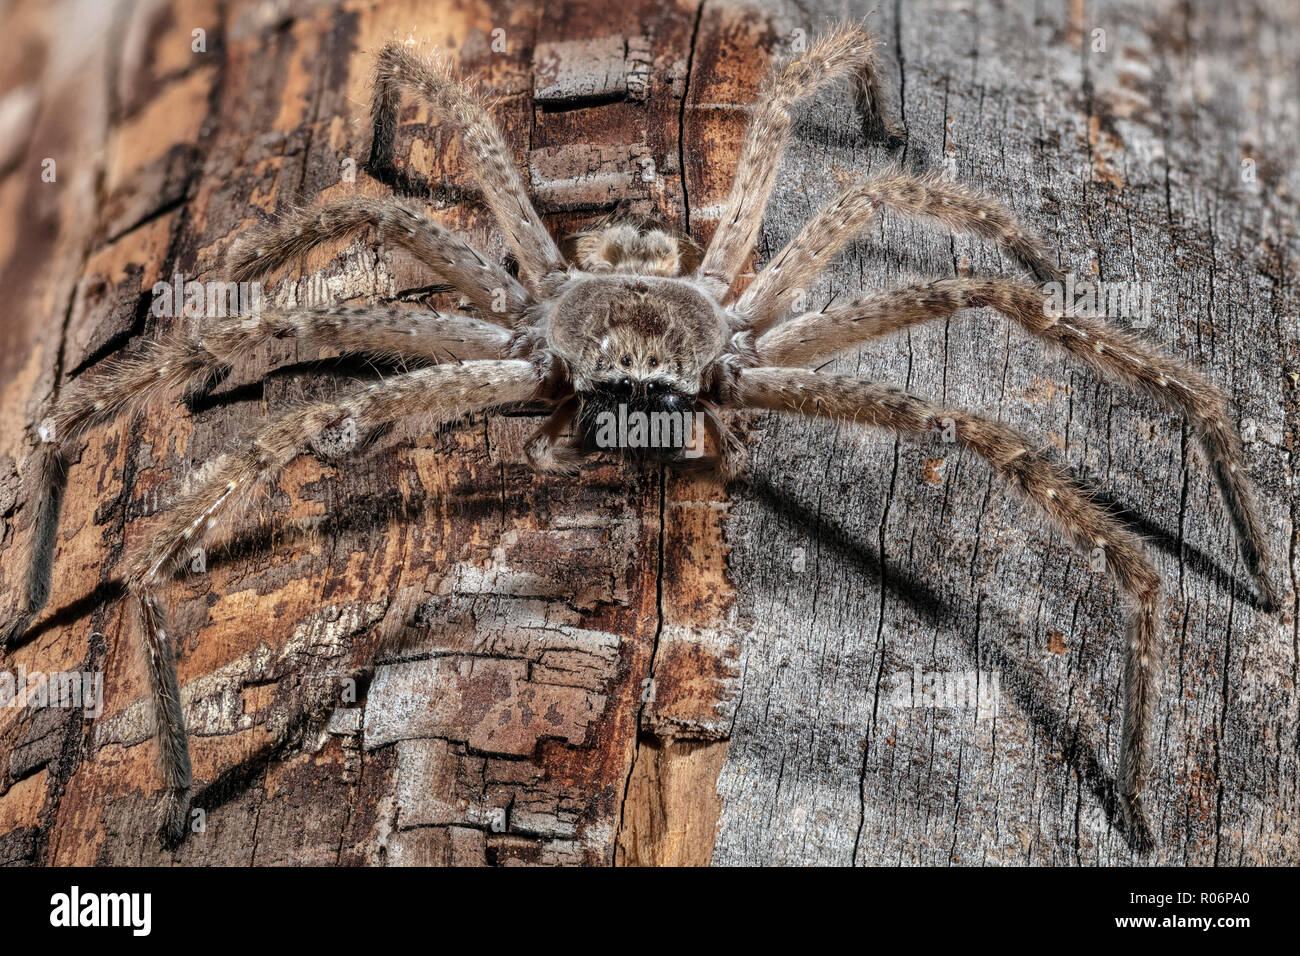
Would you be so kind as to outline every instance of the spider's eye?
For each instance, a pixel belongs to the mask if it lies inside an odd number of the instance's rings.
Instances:
[[[621,365],[626,368],[631,366],[632,362],[630,355],[624,355],[620,360]]]
[[[649,367],[653,368],[658,366],[659,362],[657,358],[652,356],[648,359],[648,363]]]

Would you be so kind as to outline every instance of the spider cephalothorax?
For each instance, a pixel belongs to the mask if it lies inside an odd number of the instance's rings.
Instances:
[[[192,780],[182,707],[159,590],[195,545],[223,541],[253,496],[298,455],[327,446],[342,456],[400,417],[447,423],[477,411],[540,402],[552,411],[525,448],[539,470],[572,472],[589,452],[659,450],[671,461],[700,457],[699,428],[688,442],[678,417],[703,422],[718,470],[729,474],[736,440],[722,424],[720,409],[759,409],[837,419],[898,434],[941,430],[1020,491],[1081,549],[1104,555],[1103,567],[1132,605],[1126,644],[1124,729],[1115,790],[1131,833],[1141,843],[1148,834],[1142,804],[1161,666],[1159,580],[1134,533],[1098,504],[1038,442],[980,414],[939,405],[888,384],[814,372],[837,354],[884,335],[975,307],[994,308],[1045,344],[1061,348],[1101,377],[1143,392],[1187,419],[1215,478],[1264,604],[1274,604],[1266,548],[1226,398],[1194,369],[1095,317],[1064,314],[1047,306],[1043,289],[1019,279],[947,278],[878,293],[800,314],[793,307],[831,260],[881,212],[919,217],[996,244],[1043,281],[1064,277],[1043,245],[994,200],[935,178],[893,172],[850,184],[736,294],[733,289],[752,252],[797,102],[836,79],[851,79],[863,104],[879,103],[873,38],[859,28],[842,26],[773,74],[755,105],[729,197],[705,250],[648,219],[615,215],[570,238],[566,260],[533,207],[500,133],[477,98],[445,66],[394,44],[379,53],[375,87],[371,171],[389,171],[401,92],[412,89],[427,99],[436,119],[459,129],[467,144],[462,152],[518,266],[518,277],[433,221],[393,199],[346,198],[315,211],[292,211],[237,245],[229,254],[230,279],[243,282],[268,275],[315,246],[372,228],[382,242],[407,248],[464,304],[457,313],[390,307],[300,309],[208,322],[195,333],[166,338],[75,383],[55,404],[39,430],[44,446],[37,459],[48,484],[35,509],[28,584],[14,620],[0,635],[7,642],[20,634],[46,601],[58,513],[58,476],[85,428],[156,399],[205,388],[218,370],[276,338],[420,366],[338,398],[291,411],[256,432],[244,449],[215,461],[194,490],[173,505],[154,538],[130,564],[126,580],[149,656],[164,780],[164,833],[182,836]]]
[[[727,328],[724,309],[695,283],[682,279],[631,275],[577,276],[564,283],[545,313],[551,349],[564,361],[575,390],[582,394],[622,383],[656,388],[685,397],[694,397],[701,389],[704,373],[722,353]]]
[[[646,439],[646,450],[674,457],[693,429],[677,427],[672,417],[693,414],[701,397],[705,374],[723,351],[727,322],[723,308],[695,283],[683,279],[631,274],[609,274],[598,276],[579,275],[568,279],[545,307],[549,343],[579,401],[576,418],[582,450],[635,450],[636,441],[610,441],[608,428],[602,441],[602,426],[617,420],[626,436],[627,426],[654,428],[656,437],[667,432],[668,441]]]

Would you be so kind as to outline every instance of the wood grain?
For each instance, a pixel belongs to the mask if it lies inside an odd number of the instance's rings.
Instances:
[[[298,459],[233,550],[169,587],[205,830],[165,853],[152,835],[158,785],[139,643],[117,600],[122,562],[204,464],[250,428],[301,400],[328,396],[387,370],[287,349],[235,370],[212,396],[95,431],[71,469],[49,608],[0,669],[103,671],[105,714],[0,707],[0,863],[620,864],[1107,864],[1138,861],[1108,816],[1119,737],[1122,614],[1112,589],[973,458],[823,423],[743,417],[751,468],[733,487],[614,461],[591,463],[578,479],[537,478],[521,462],[532,414],[482,415],[443,435],[397,429],[349,468]],[[1283,41],[1298,17],[1261,3],[1006,5],[930,0],[881,6],[868,22],[881,37],[889,108],[907,134],[893,149],[855,116],[848,90],[821,96],[798,119],[756,255],[761,264],[843,183],[895,165],[947,172],[1000,196],[1080,275],[1150,283],[1158,309],[1148,336],[1200,366],[1234,398],[1282,568],[1283,612],[1269,617],[1252,606],[1223,512],[1180,423],[1038,348],[991,312],[970,312],[862,350],[832,366],[985,412],[1036,435],[1099,485],[1146,535],[1166,585],[1167,671],[1151,797],[1158,847],[1145,863],[1295,863],[1298,795],[1295,452],[1300,433],[1295,232],[1300,53]],[[208,3],[117,0],[92,17],[18,2],[3,17],[23,53],[0,68],[0,113],[15,130],[0,156],[0,274],[8,309],[0,379],[0,615],[22,578],[15,556],[30,533],[32,421],[56,389],[163,329],[149,309],[154,282],[215,269],[235,236],[278,208],[389,189],[363,170],[370,53],[392,38],[446,50],[497,99],[495,111],[549,227],[560,237],[624,201],[707,240],[726,194],[747,111],[769,62],[859,4],[634,0],[624,4],[355,0]],[[886,217],[810,292],[812,302],[929,277],[1010,269],[980,244]],[[402,193],[493,255],[504,251],[463,170],[458,145],[414,103],[401,114]],[[271,290],[282,302],[440,299],[412,259],[369,238],[312,256]],[[890,687],[913,673],[996,680],[995,713],[898,705]],[[58,182],[41,183],[41,160],[53,157]]]

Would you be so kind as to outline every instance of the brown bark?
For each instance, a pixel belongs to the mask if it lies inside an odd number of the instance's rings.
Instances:
[[[103,671],[106,711],[97,721],[56,710],[0,708],[0,861],[49,863],[458,863],[957,862],[1110,863],[1134,859],[1103,808],[1117,754],[1122,663],[1115,594],[970,458],[767,416],[748,421],[752,477],[733,488],[616,461],[592,462],[578,479],[536,477],[521,460],[534,415],[487,415],[440,436],[399,429],[346,468],[303,457],[288,469],[239,546],[170,586],[203,830],[169,853],[153,837],[158,782],[141,650],[116,593],[126,554],[147,540],[159,512],[235,437],[304,398],[329,396],[377,373],[371,366],[286,351],[234,372],[210,397],[95,430],[70,471],[49,608],[0,668]],[[1250,607],[1211,485],[1175,422],[1013,335],[983,311],[868,349],[836,366],[989,412],[1044,437],[1141,517],[1167,585],[1167,673],[1153,792],[1160,862],[1294,862],[1297,789],[1293,454],[1298,428],[1294,266],[1296,54],[1266,40],[1287,27],[1261,6],[1223,12],[1174,5],[1148,15],[1120,6],[1032,13],[934,2],[881,9],[870,24],[885,40],[888,107],[908,131],[901,152],[864,133],[845,90],[820,98],[800,119],[757,255],[771,255],[842,181],[894,163],[945,169],[1002,197],[1080,271],[1153,282],[1165,307],[1150,335],[1208,370],[1250,420],[1247,450],[1284,567],[1285,613],[1273,619]],[[121,2],[69,54],[65,18],[21,2],[4,19],[23,54],[0,70],[14,132],[0,158],[0,253],[9,347],[0,356],[0,587],[9,603],[23,575],[14,557],[30,534],[32,421],[56,389],[165,327],[149,310],[155,281],[196,276],[263,213],[387,187],[346,164],[365,160],[370,53],[394,37],[448,50],[499,99],[495,111],[546,221],[558,237],[625,200],[706,240],[726,192],[750,102],[770,58],[843,11],[836,5],[746,7],[718,2],[567,4],[420,2]],[[888,220],[848,254],[816,295],[1006,266],[980,245]],[[412,104],[398,138],[403,193],[495,255],[503,250],[460,165],[458,144]],[[426,299],[428,279],[408,256],[366,238],[310,257],[273,295]],[[916,666],[927,672],[999,671],[998,719],[887,708],[887,680]],[[43,158],[56,159],[57,182],[40,182]],[[1096,27],[1108,29],[1108,52],[1091,51]]]

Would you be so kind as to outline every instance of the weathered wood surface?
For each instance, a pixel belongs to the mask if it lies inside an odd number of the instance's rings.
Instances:
[[[104,671],[105,715],[0,708],[0,859],[7,862],[358,863],[1115,863],[1136,859],[1107,816],[1120,730],[1121,616],[1113,589],[970,457],[837,427],[764,416],[746,422],[751,473],[731,489],[615,462],[593,463],[578,480],[536,478],[519,462],[532,417],[494,414],[440,437],[395,431],[351,469],[300,458],[267,503],[309,533],[250,531],[238,549],[171,586],[204,831],[169,854],[151,836],[156,785],[141,653],[115,593],[125,554],[147,538],[157,512],[233,437],[302,398],[332,394],[376,369],[288,352],[236,371],[211,398],[96,431],[71,470],[50,608],[3,669]],[[908,137],[896,150],[861,129],[842,90],[805,109],[778,183],[758,257],[772,254],[840,183],[895,164],[945,170],[1002,196],[1079,274],[1152,283],[1158,309],[1150,335],[1206,369],[1237,401],[1281,564],[1284,612],[1271,618],[1252,607],[1221,508],[1179,422],[1039,350],[991,313],[968,313],[835,363],[1032,430],[1137,516],[1168,585],[1166,687],[1151,796],[1160,863],[1295,862],[1298,773],[1293,455],[1300,433],[1294,219],[1300,176],[1288,161],[1300,134],[1297,14],[1260,5],[960,4],[885,4],[869,21],[882,38],[889,105]],[[4,17],[23,54],[1,67],[0,244],[7,349],[0,356],[0,585],[8,602],[22,575],[12,556],[30,529],[27,426],[54,388],[160,329],[148,309],[154,282],[216,264],[232,237],[278,207],[387,187],[344,169],[365,159],[368,53],[393,36],[447,49],[501,98],[496,112],[548,222],[559,235],[626,199],[706,238],[728,187],[748,103],[769,61],[834,18],[867,10],[830,3],[533,4],[435,2],[121,3],[49,11],[18,3]],[[855,246],[812,297],[1010,266],[981,245],[888,219]],[[397,141],[408,195],[491,251],[502,251],[459,166],[457,145],[412,106]],[[285,298],[423,298],[427,281],[406,257],[369,239],[313,257],[274,291]],[[997,715],[891,705],[890,681],[910,672],[998,675]],[[40,182],[44,157],[57,159],[58,183]]]

